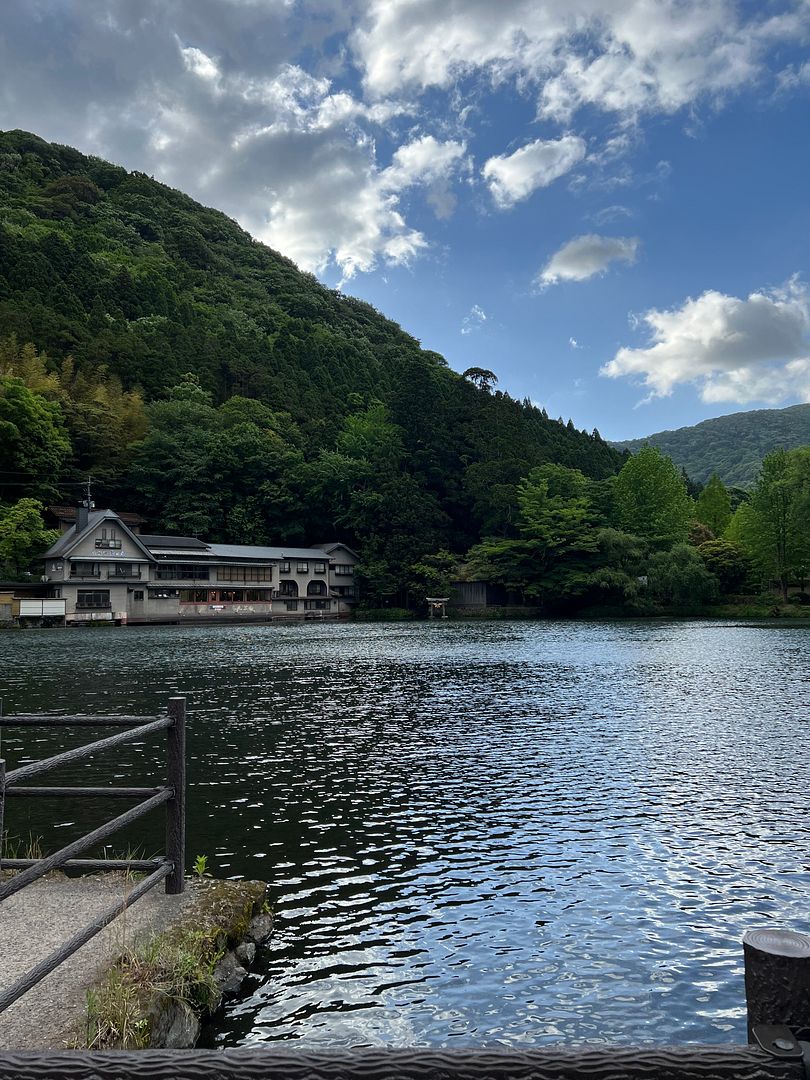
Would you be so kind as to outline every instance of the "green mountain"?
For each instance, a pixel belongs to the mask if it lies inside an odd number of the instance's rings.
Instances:
[[[462,551],[485,533],[508,534],[514,517],[516,484],[533,466],[550,461],[570,465],[599,480],[618,471],[624,456],[598,437],[549,418],[530,403],[490,389],[487,379],[465,378],[370,305],[323,286],[280,254],[257,242],[229,218],[146,176],[19,131],[0,133],[0,343],[6,342],[5,362],[0,348],[0,374],[23,377],[30,389],[43,396],[69,437],[70,453],[53,475],[48,492],[75,499],[74,482],[89,470],[103,479],[97,498],[147,512],[152,528],[190,528],[213,539],[247,542],[282,535],[291,540],[323,536],[371,546],[385,565],[402,565],[430,550]],[[40,491],[23,469],[0,455],[0,501]],[[14,352],[25,342],[46,354],[43,371]]]
[[[645,438],[611,443],[616,448],[634,452],[644,445],[653,445],[665,453],[695,481],[705,483],[715,471],[727,486],[748,487],[755,481],[762,461],[766,454],[776,449],[791,449],[810,444],[810,404],[801,404],[782,409],[755,410],[727,415],[675,430],[658,432]]]

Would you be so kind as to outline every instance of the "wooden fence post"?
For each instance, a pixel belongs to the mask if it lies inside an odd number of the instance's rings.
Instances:
[[[753,1042],[752,1029],[756,1024],[786,1025],[798,1039],[806,1039],[810,1033],[810,936],[791,931],[774,929],[760,929],[746,932],[743,939],[749,1042]]]
[[[165,890],[167,894],[179,894],[184,892],[186,784],[185,739],[186,697],[170,697],[167,712],[174,722],[167,730],[167,784],[174,789],[174,796],[166,803],[166,858],[173,863],[173,869],[166,879]]]

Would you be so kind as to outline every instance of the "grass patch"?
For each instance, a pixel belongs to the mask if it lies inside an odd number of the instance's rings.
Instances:
[[[207,880],[194,883],[194,901],[173,927],[141,944],[124,948],[102,982],[87,994],[87,1019],[84,1045],[91,1049],[141,1049],[151,1044],[151,1017],[160,1005],[169,1001],[182,1003],[199,1015],[215,1010],[221,995],[213,972],[227,949],[244,939],[254,913],[262,907],[265,886],[261,883]]]

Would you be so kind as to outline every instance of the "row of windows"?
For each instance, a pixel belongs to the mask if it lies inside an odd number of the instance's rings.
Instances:
[[[206,581],[210,579],[210,566],[178,563],[158,563],[155,572],[155,580],[185,580]],[[235,582],[260,582],[273,580],[273,566],[219,566],[216,572],[218,581]],[[70,577],[102,577],[101,563],[88,561],[75,561],[70,564]],[[122,563],[114,566],[107,564],[107,577],[141,577],[141,569]],[[334,567],[335,575],[353,575],[354,566],[341,564]],[[326,574],[327,563],[316,562],[311,565],[314,574]],[[298,562],[295,573],[310,573],[308,562]],[[291,562],[279,563],[279,573],[291,574]],[[101,542],[97,540],[97,546],[101,546]],[[54,563],[52,570],[57,568]]]
[[[272,598],[272,590],[250,589],[241,590],[163,589],[152,594],[153,599],[179,599],[181,603],[208,604],[250,602],[270,602]],[[110,610],[110,590],[77,590],[76,610]],[[304,600],[303,610],[331,610],[331,600]],[[287,611],[297,611],[299,600],[289,599],[284,602]],[[144,602],[144,590],[134,590],[133,595],[133,602]]]
[[[325,574],[327,571],[327,562],[317,561],[312,563],[312,572],[316,574]],[[296,567],[295,572],[301,574],[310,572],[309,567],[309,561],[298,561],[295,565]],[[288,574],[292,572],[291,568],[292,564],[288,559],[279,563],[279,574]]]
[[[194,603],[198,604],[213,603],[254,602],[272,602],[272,590],[268,589],[180,589],[179,594],[180,603]]]
[[[273,581],[273,566],[262,567],[240,566],[226,566],[217,568],[217,580],[229,582],[254,582]]]
[[[279,587],[278,596],[288,598],[296,598],[299,594],[299,589],[297,581],[281,581]],[[328,595],[328,591],[326,583],[322,581],[314,580],[307,583],[306,596],[324,596]]]
[[[76,610],[110,610],[110,594],[109,590],[77,590]]]
[[[209,566],[201,565],[170,563],[159,563],[156,569],[155,576],[157,580],[209,580]]]

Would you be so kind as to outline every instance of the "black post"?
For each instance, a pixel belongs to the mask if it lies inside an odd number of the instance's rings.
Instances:
[[[173,863],[173,870],[166,879],[166,894],[179,894],[184,892],[186,771],[185,766],[185,737],[186,697],[169,698],[168,713],[174,724],[167,729],[167,754],[168,784],[174,791],[174,796],[166,803],[166,858]]]
[[[810,1035],[810,937],[793,931],[773,929],[747,931],[743,939],[745,967],[745,986],[748,1016],[748,1041],[753,1043],[752,1028],[760,1024],[788,1026],[797,1038],[804,1039]]]
[[[4,842],[4,813],[5,791],[5,760],[0,757],[0,870],[2,870],[2,862]]]

